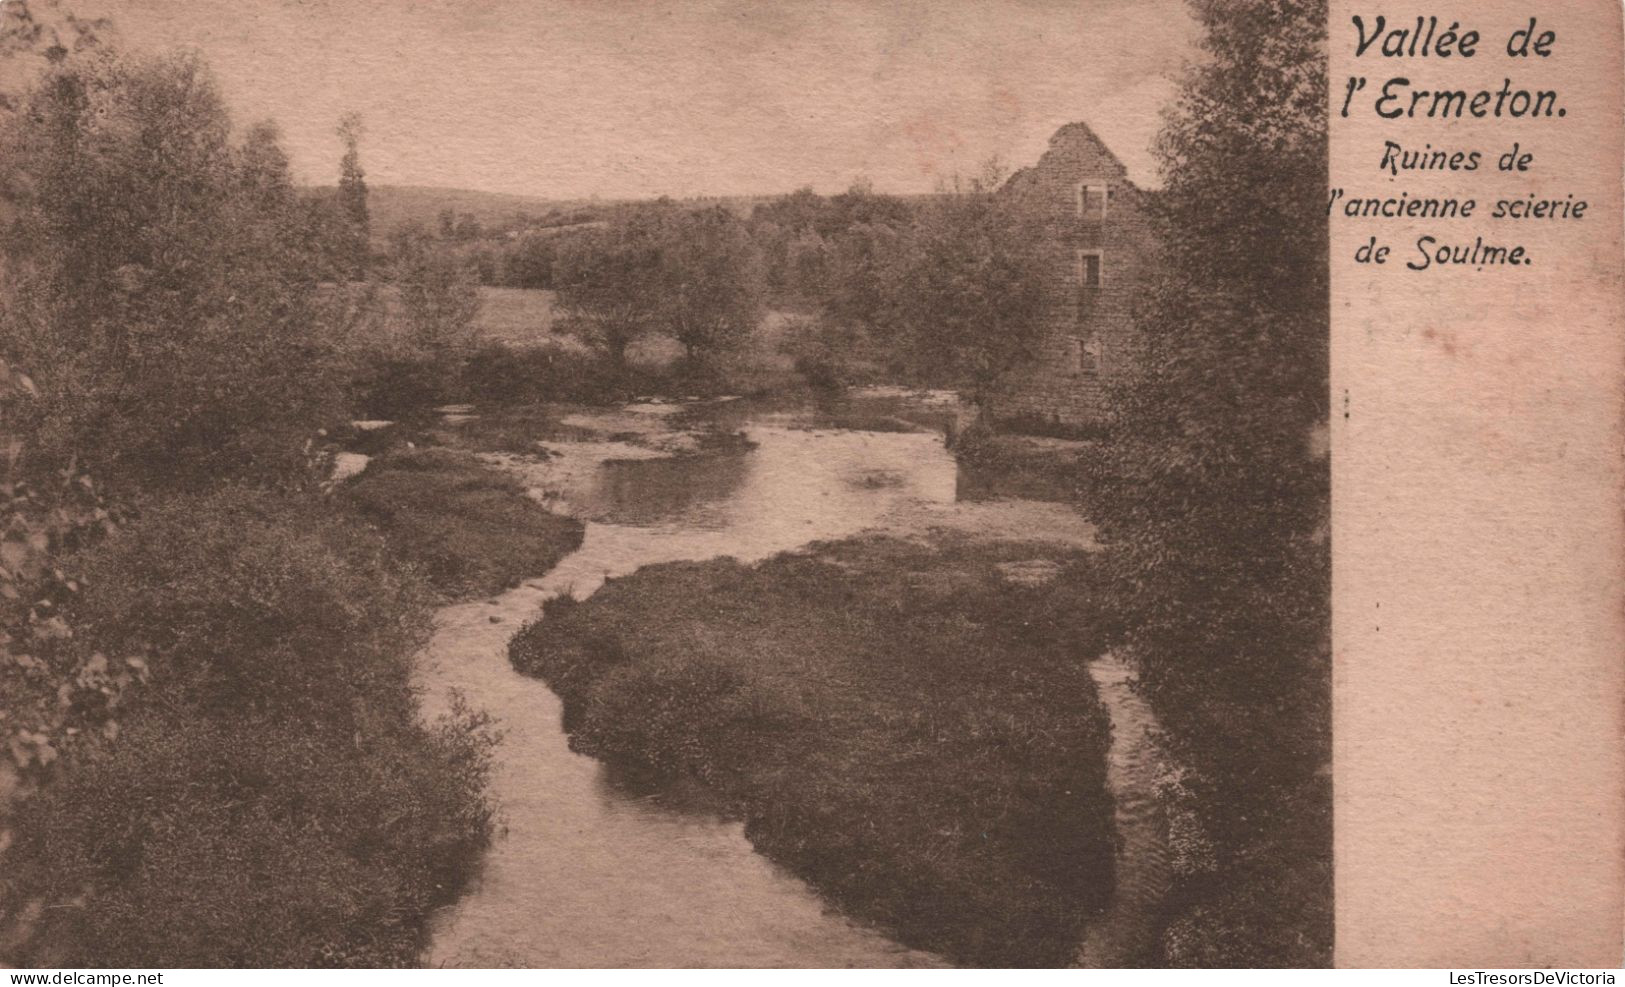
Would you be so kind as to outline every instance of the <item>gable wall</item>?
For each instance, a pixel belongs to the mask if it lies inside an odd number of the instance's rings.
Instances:
[[[1135,306],[1145,291],[1154,260],[1154,241],[1144,195],[1128,181],[1125,170],[1085,126],[1076,123],[1058,131],[1038,165],[1014,176],[1005,189],[1042,217],[1046,252],[1050,257],[1044,334],[1036,361],[1008,375],[988,409],[995,420],[1018,425],[1083,428],[1102,422],[1107,410],[1103,383],[1111,374],[1124,372],[1136,357]],[[1078,215],[1078,183],[1103,181],[1113,190],[1104,220]],[[1076,257],[1078,249],[1102,251],[1102,283],[1098,289],[1084,291]],[[1075,370],[1072,339],[1098,339],[1102,353],[1098,371]]]

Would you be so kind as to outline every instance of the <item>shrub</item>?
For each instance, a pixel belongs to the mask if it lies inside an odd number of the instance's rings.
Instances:
[[[147,505],[122,529],[73,559],[86,574],[81,598],[70,607],[77,648],[147,656],[151,677],[114,743],[80,746],[58,764],[55,778],[17,810],[14,842],[0,859],[0,913],[23,920],[16,956],[29,965],[128,966],[222,966],[401,965],[414,959],[428,909],[461,886],[489,837],[491,811],[482,794],[490,741],[483,719],[460,709],[432,730],[418,725],[407,660],[427,631],[427,592],[387,556],[383,542],[333,510],[331,501],[227,488]]]
[[[517,348],[490,342],[474,351],[467,362],[462,379],[461,395],[467,400],[481,404],[506,405],[563,402],[590,404],[610,404],[627,400],[633,389],[634,375],[600,355],[557,347],[543,348]]]
[[[422,422],[432,418],[434,408],[455,401],[460,392],[455,386],[459,367],[446,365],[441,356],[423,353],[373,351],[360,353],[356,358],[359,368],[350,381],[350,405],[355,412],[366,418]]]
[[[523,578],[543,573],[580,545],[584,529],[579,521],[551,514],[526,496],[520,483],[482,464],[473,454],[436,449],[389,454],[374,460],[356,480],[346,485],[339,495],[344,506],[378,529],[392,554],[419,567],[436,589],[453,596],[494,593],[516,584]]]
[[[404,662],[426,634],[425,597],[419,583],[396,572],[378,538],[355,530],[321,503],[229,488],[214,494],[175,498],[146,507],[136,522],[84,555],[82,562],[88,588],[74,614],[90,644],[111,655],[150,655],[155,684],[213,711],[262,714],[272,710],[339,723],[352,722],[351,695],[392,696],[395,706],[407,707]]]
[[[1089,458],[1091,447],[1082,443],[1067,446],[1051,441],[1036,441],[1026,436],[995,433],[977,423],[958,435],[952,446],[959,469],[958,479],[959,497],[967,499],[987,499],[1011,497],[1074,503],[1086,500],[1090,491]]]
[[[395,716],[384,716],[357,732],[257,715],[221,720],[157,703],[131,725],[109,755],[86,760],[24,805],[17,820],[18,842],[8,851],[0,892],[8,911],[29,900],[47,904],[20,961],[35,966],[59,962],[92,967],[236,967],[401,966],[414,961],[429,907],[448,898],[472,869],[490,833],[490,810],[481,799],[489,741],[467,715],[428,733]]]
[[[813,318],[792,318],[785,321],[780,347],[791,359],[794,370],[811,388],[836,391],[851,385],[872,381],[881,378],[880,357],[868,333],[826,315]]]

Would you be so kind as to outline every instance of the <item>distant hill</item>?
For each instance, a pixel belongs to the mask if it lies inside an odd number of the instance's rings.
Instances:
[[[419,186],[368,185],[368,203],[374,236],[384,238],[395,230],[415,222],[431,230],[437,229],[440,213],[449,207],[459,215],[471,215],[483,226],[493,230],[515,226],[519,216],[528,216],[533,223],[550,219],[559,220],[582,210],[597,211],[612,204],[601,200],[580,199],[570,200],[462,189]],[[317,195],[333,192],[333,186],[318,186],[307,189],[309,194]]]
[[[415,222],[432,231],[437,230],[441,211],[450,208],[460,217],[473,216],[490,236],[514,229],[536,230],[542,227],[562,227],[605,219],[612,208],[626,201],[591,198],[563,199],[430,186],[368,185],[368,202],[374,240],[381,244],[393,231]],[[698,196],[677,201],[694,208],[722,205],[745,218],[754,206],[778,197],[770,195]],[[309,186],[304,194],[315,196],[335,193],[334,186]],[[898,196],[906,201],[930,199],[930,195]]]

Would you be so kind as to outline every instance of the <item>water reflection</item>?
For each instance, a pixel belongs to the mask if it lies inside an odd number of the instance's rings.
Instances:
[[[590,489],[580,494],[581,506],[588,519],[602,522],[646,526],[680,522],[697,528],[718,529],[728,526],[730,499],[738,492],[755,460],[744,446],[736,449],[670,458],[608,461],[601,466]]]
[[[814,542],[873,530],[908,535],[946,527],[994,538],[1058,540],[1078,547],[1092,544],[1093,530],[1070,506],[1029,501],[959,502],[958,471],[939,431],[831,428],[833,420],[878,410],[899,421],[945,414],[938,401],[909,402],[892,393],[804,412],[741,401],[644,416],[668,429],[742,430],[753,445],[677,457],[601,437],[592,441],[549,443],[556,453],[546,460],[498,457],[552,507],[589,519],[582,547],[545,575],[493,601],[452,605],[439,613],[435,635],[417,667],[427,713],[434,716],[454,690],[498,718],[506,737],[496,750],[491,785],[507,824],[468,895],[436,916],[426,960],[433,966],[732,966],[764,967],[922,966],[941,962],[831,912],[810,888],[753,851],[739,821],[723,818],[701,790],[673,787],[569,751],[558,698],[540,681],[517,674],[506,659],[507,640],[550,596],[565,592],[584,598],[609,579],[653,563],[730,556],[749,562]]]

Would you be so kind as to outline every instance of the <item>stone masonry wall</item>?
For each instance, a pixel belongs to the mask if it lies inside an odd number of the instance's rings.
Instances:
[[[1104,384],[1109,375],[1124,372],[1134,361],[1139,346],[1134,315],[1154,262],[1155,243],[1146,209],[1146,193],[1133,187],[1120,163],[1083,123],[1065,126],[1052,137],[1049,149],[1035,166],[1012,175],[1004,190],[1038,217],[1050,260],[1044,333],[1037,359],[1007,376],[989,406],[995,421],[1032,427],[1086,428],[1102,422],[1108,412]],[[1104,184],[1110,192],[1103,219],[1094,214],[1079,215],[1079,186]],[[1078,260],[1078,251],[1101,251],[1099,288],[1085,288]],[[1077,350],[1085,343],[1098,355],[1098,365],[1088,356],[1079,368]]]

